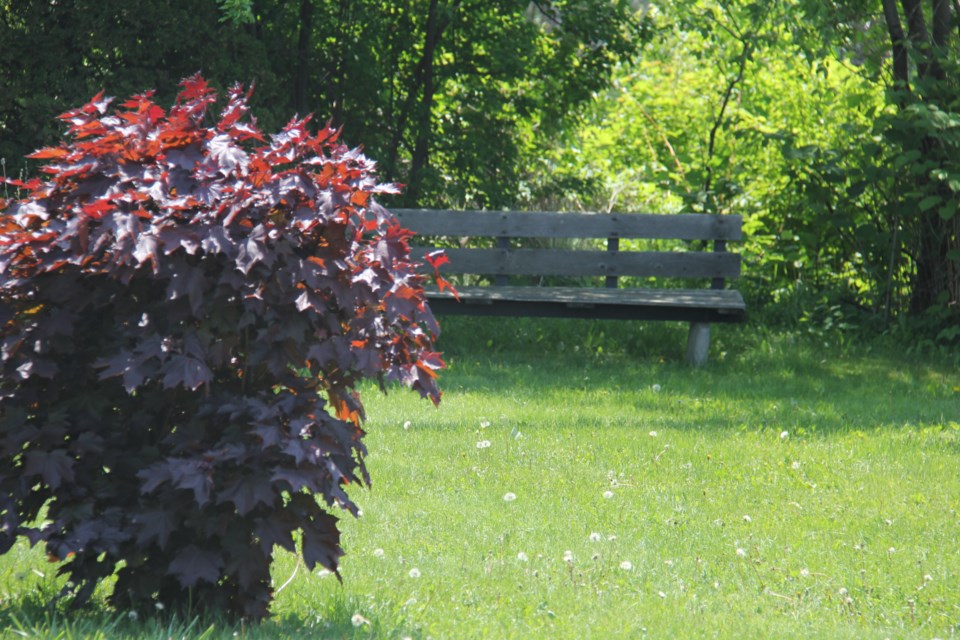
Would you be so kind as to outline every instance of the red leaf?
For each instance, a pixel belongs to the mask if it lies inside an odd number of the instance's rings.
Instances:
[[[84,205],[82,209],[83,213],[94,219],[100,219],[108,212],[114,209],[114,208],[107,198],[103,198],[88,204]]]
[[[440,292],[447,290],[449,290],[454,297],[459,303],[460,300],[459,295],[455,288],[448,281],[438,274],[436,274],[435,277]]]
[[[66,158],[70,153],[68,149],[63,147],[46,147],[26,156],[26,158],[33,159],[51,159]]]
[[[352,194],[350,201],[353,205],[362,207],[366,207],[368,202],[370,198],[370,193],[362,191],[357,191]]]
[[[449,258],[446,255],[443,250],[437,250],[426,254],[425,258],[434,270],[437,270],[441,266],[450,262]]]

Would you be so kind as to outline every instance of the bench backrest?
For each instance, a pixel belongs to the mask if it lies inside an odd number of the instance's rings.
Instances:
[[[392,209],[402,225],[423,236],[470,237],[496,238],[496,248],[445,248],[450,261],[441,271],[453,274],[476,274],[494,276],[498,284],[505,284],[510,275],[587,277],[596,276],[606,277],[606,287],[617,287],[617,276],[696,278],[710,278],[713,288],[723,288],[723,279],[738,277],[740,272],[740,255],[726,251],[726,242],[742,240],[742,220],[739,215],[683,214],[590,213],[457,211],[406,209]],[[700,240],[714,243],[711,251],[620,251],[620,239],[651,239]],[[520,238],[606,239],[606,250],[574,250],[562,248],[516,248],[510,240]],[[411,247],[417,258],[431,249],[424,247]]]

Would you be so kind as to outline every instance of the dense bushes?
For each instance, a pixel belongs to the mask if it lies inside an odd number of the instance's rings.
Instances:
[[[216,97],[199,76],[185,80],[175,104],[167,113],[146,94],[133,97],[114,113],[103,95],[61,117],[69,127],[69,142],[32,155],[47,162],[45,179],[7,182],[26,193],[22,199],[0,201],[0,319],[2,350],[0,402],[0,552],[7,552],[20,535],[43,544],[68,578],[66,590],[81,605],[103,578],[116,574],[111,603],[129,610],[197,608],[257,619],[266,616],[272,593],[269,569],[275,545],[300,553],[307,567],[321,566],[335,572],[342,554],[336,520],[322,505],[357,513],[344,485],[370,482],[363,464],[363,408],[354,386],[362,379],[397,380],[438,402],[435,372],[443,363],[432,349],[438,328],[422,295],[422,280],[406,248],[409,235],[372,197],[396,188],[376,183],[372,161],[338,143],[338,132],[328,127],[313,136],[304,120],[294,120],[267,141],[246,113],[249,94],[235,86],[218,118],[207,117]]]

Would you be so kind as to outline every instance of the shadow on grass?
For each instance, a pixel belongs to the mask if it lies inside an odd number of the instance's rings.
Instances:
[[[802,428],[808,430],[868,429],[893,425],[959,422],[960,379],[955,368],[943,362],[927,361],[878,344],[831,344],[820,339],[786,333],[773,334],[753,325],[714,325],[710,363],[698,370],[683,363],[687,327],[682,323],[629,323],[610,321],[499,318],[446,318],[441,345],[450,366],[440,380],[446,394],[492,394],[546,402],[603,403],[603,393],[627,421],[631,412],[659,412],[658,421],[680,428]]]
[[[72,610],[55,599],[56,591],[40,590],[5,600],[0,607],[0,637],[124,639],[205,639],[339,638],[383,638],[420,637],[420,633],[408,630],[405,618],[388,609],[379,615],[365,611],[365,607],[354,599],[338,596],[307,614],[284,614],[273,617],[259,624],[228,620],[214,615],[201,615],[185,618],[160,612],[143,620],[131,613],[115,611],[103,604],[95,604],[83,609]]]

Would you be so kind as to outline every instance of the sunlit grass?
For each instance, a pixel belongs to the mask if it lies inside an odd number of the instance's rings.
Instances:
[[[754,339],[735,329],[718,333],[710,366],[694,371],[678,363],[683,329],[664,328],[662,343],[639,355],[600,324],[588,348],[570,338],[562,350],[531,325],[492,325],[483,336],[470,322],[453,326],[451,340],[466,330],[465,348],[451,349],[440,409],[398,388],[385,396],[366,388],[372,490],[351,489],[363,510],[362,519],[344,518],[343,586],[332,576],[308,572],[288,555],[277,556],[275,618],[256,629],[209,621],[136,621],[109,610],[70,615],[45,608],[43,595],[56,591],[42,553],[21,547],[0,559],[0,622],[10,637],[92,637],[106,629],[105,637],[380,637],[396,638],[713,637],[948,638],[960,631],[960,423],[960,382],[954,370],[896,354],[834,349],[781,337]]]

